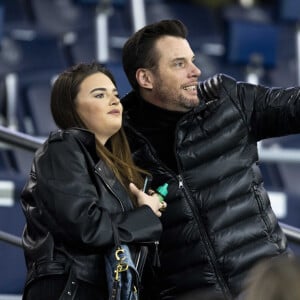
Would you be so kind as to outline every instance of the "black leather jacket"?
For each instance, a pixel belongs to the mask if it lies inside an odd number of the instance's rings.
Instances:
[[[53,132],[45,143],[36,153],[29,179],[21,195],[21,201],[26,220],[26,224],[23,236],[23,243],[28,270],[27,285],[40,276],[69,273],[71,269],[75,278],[98,285],[102,285],[104,293],[106,292],[106,284],[103,253],[114,245],[112,223],[114,223],[119,233],[121,242],[136,245],[148,244],[158,240],[161,232],[161,222],[148,206],[143,206],[134,210],[127,193],[112,173],[98,157],[95,151],[95,140],[93,134],[84,130],[72,129],[70,130]],[[131,246],[135,259],[139,253],[140,246]]]
[[[277,218],[271,208],[269,198],[263,184],[263,179],[259,169],[257,143],[261,139],[300,132],[300,88],[283,89],[260,86],[239,82],[223,74],[219,74],[201,84],[199,89],[200,105],[184,115],[177,124],[174,149],[179,170],[178,174],[167,168],[156,155],[155,150],[146,138],[134,127],[132,118],[137,112],[138,102],[142,100],[132,91],[122,101],[126,114],[126,129],[136,163],[153,173],[153,186],[162,182],[169,182],[169,192],[166,198],[168,206],[162,217],[163,229],[160,245],[161,270],[158,279],[161,297],[167,299],[174,295],[196,289],[204,290],[211,288],[223,294],[225,299],[231,299],[240,293],[246,274],[256,261],[268,257],[274,257],[288,252],[286,238],[278,224]]]

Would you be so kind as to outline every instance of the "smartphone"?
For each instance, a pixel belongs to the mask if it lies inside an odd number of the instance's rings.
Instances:
[[[143,187],[143,192],[147,193],[148,189],[151,187],[152,177],[148,176],[146,176],[145,179]]]

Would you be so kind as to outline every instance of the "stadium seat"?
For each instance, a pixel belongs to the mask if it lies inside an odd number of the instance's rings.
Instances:
[[[34,30],[34,26],[32,17],[30,13],[30,9],[26,2],[28,0],[0,0],[0,5],[3,9],[3,23],[0,30],[3,34],[5,36],[17,39],[25,39],[32,36]]]
[[[300,2],[296,0],[277,0],[277,6],[276,4],[277,10],[277,15],[279,19],[279,20],[291,22],[298,22],[300,19]]]
[[[55,37],[37,36],[31,40],[9,40],[13,45],[8,46],[4,53],[0,54],[0,67],[5,84],[4,93],[6,96],[6,107],[9,111],[7,124],[13,124],[14,128],[26,133],[33,133],[27,131],[24,121],[22,113],[19,112],[24,104],[23,101],[28,86],[33,82],[35,83],[46,82],[50,84],[57,74],[67,67],[67,63],[60,45]],[[8,57],[12,58],[9,60],[6,58]]]
[[[50,104],[51,82],[40,82],[38,83],[33,83],[29,84],[23,88],[22,99],[22,107],[19,107],[20,119],[22,118],[25,132],[39,137],[48,137],[49,133],[53,130],[58,129],[52,117],[50,108]]]
[[[26,268],[25,264],[24,255],[22,248],[10,244],[0,239],[0,250],[1,254],[0,261],[0,294],[22,294],[26,276]],[[8,233],[20,238],[24,229],[25,219],[20,206],[20,202],[15,202],[10,206],[0,206],[0,230],[4,232]]]
[[[204,54],[209,54],[206,46],[207,44],[216,43],[218,44],[222,42],[222,36],[218,22],[213,10],[207,6],[199,4],[189,3],[179,1],[175,1],[170,4],[168,1],[145,1],[146,22],[149,24],[164,19],[179,19],[186,25],[189,31],[188,39],[194,51],[201,50]]]
[[[95,6],[85,6],[77,5],[71,0],[26,0],[30,4],[35,25],[37,31],[41,32],[47,35],[63,36],[68,33],[79,30],[92,28],[94,25]]]
[[[112,62],[111,63],[107,63],[106,66],[112,73],[113,74],[116,81],[119,94],[120,97],[122,97],[126,95],[127,93],[131,91],[131,87],[124,72],[122,64],[117,62],[116,63]]]
[[[271,68],[275,67],[277,61],[276,56],[278,32],[277,26],[273,24],[261,23],[244,20],[228,20],[227,24],[226,39],[226,60],[232,64],[248,65],[256,61],[262,66],[266,68]]]

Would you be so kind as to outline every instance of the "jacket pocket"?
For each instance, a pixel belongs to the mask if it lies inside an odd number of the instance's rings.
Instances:
[[[267,205],[269,205],[269,201],[268,196],[265,191],[258,186],[259,185],[254,184],[253,187],[253,191],[255,198],[259,211],[259,213],[264,224],[268,232],[269,233],[271,229],[271,223],[268,217],[268,215],[266,211]]]

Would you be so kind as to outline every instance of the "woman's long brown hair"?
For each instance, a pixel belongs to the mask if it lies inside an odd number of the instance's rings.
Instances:
[[[68,69],[59,75],[55,81],[52,89],[51,98],[51,109],[53,118],[58,127],[62,129],[66,129],[74,127],[88,129],[80,118],[76,110],[76,98],[80,88],[80,85],[85,78],[96,73],[102,73],[109,77],[116,87],[117,86],[114,78],[110,71],[100,64],[96,62],[89,63],[81,63]],[[141,169],[134,164],[128,142],[124,131],[122,128],[108,140],[106,147],[98,142],[96,147],[99,157],[109,166],[117,178],[128,192],[135,206],[137,205],[136,199],[131,193],[129,189],[129,183],[132,182],[136,184],[138,188],[142,188],[143,184],[143,177],[150,174],[146,171]]]
[[[123,128],[110,138],[110,145],[111,151],[106,147],[99,143],[97,146],[97,151],[101,157],[112,170],[116,176],[128,192],[132,199],[135,206],[137,206],[136,198],[132,196],[129,190],[129,183],[132,182],[136,184],[138,188],[142,188],[144,180],[143,177],[150,174],[149,173],[135,165],[132,159],[130,148],[125,134]]]

